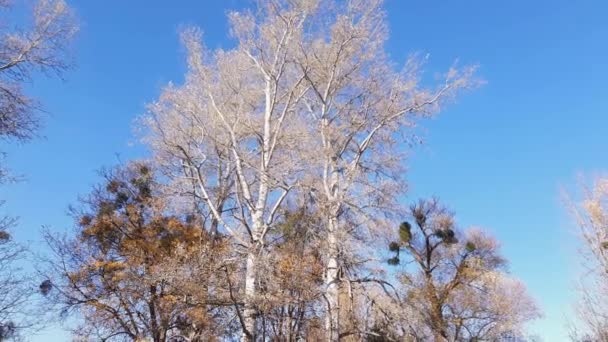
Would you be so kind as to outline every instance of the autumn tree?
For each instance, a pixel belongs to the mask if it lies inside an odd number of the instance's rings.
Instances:
[[[506,260],[499,254],[497,242],[481,230],[472,230],[462,233],[456,228],[453,215],[435,200],[423,200],[410,207],[409,216],[412,220],[404,222],[398,228],[399,240],[391,243],[389,249],[396,254],[388,262],[394,265],[401,264],[406,265],[399,276],[403,291],[401,304],[412,316],[403,318],[403,322],[408,322],[408,328],[401,328],[405,335],[420,340],[447,341],[494,341],[506,336],[523,336],[525,323],[539,316],[537,308],[527,293],[523,284],[506,273]]]
[[[157,342],[210,340],[211,330],[215,330],[219,336],[222,328],[214,325],[216,307],[229,306],[231,301],[221,296],[225,292],[218,288],[213,291],[216,295],[214,306],[210,308],[208,293],[199,293],[202,280],[207,282],[207,288],[221,282],[212,280],[223,276],[226,264],[213,264],[225,248],[222,238],[212,238],[194,217],[172,214],[154,179],[152,171],[145,164],[135,163],[126,168],[110,171],[105,174],[105,183],[83,199],[83,207],[74,211],[76,221],[75,236],[62,238],[47,232],[45,237],[55,256],[48,262],[47,279],[43,283],[50,300],[66,313],[79,312],[83,323],[75,330],[76,336],[103,341],[127,341],[146,339]]]
[[[269,233],[269,239],[274,242],[268,249],[260,268],[261,274],[260,300],[258,304],[260,317],[259,321],[261,334],[261,340],[284,341],[296,341],[300,339],[317,340],[324,337],[322,321],[323,313],[323,266],[318,247],[318,241],[319,221],[314,212],[310,212],[310,208],[298,207],[300,208],[287,210],[282,214],[278,224]]]

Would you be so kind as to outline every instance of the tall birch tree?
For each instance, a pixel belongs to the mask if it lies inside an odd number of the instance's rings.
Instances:
[[[243,328],[243,341],[256,339],[256,301],[259,261],[265,250],[267,233],[275,223],[282,206],[291,197],[312,201],[323,218],[322,253],[324,268],[325,328],[328,340],[336,341],[340,334],[339,286],[344,277],[357,281],[357,270],[366,264],[365,245],[373,240],[397,206],[396,197],[405,190],[402,159],[413,137],[410,130],[418,118],[432,115],[459,91],[472,85],[473,68],[450,69],[437,87],[423,88],[420,79],[422,60],[411,57],[399,68],[387,57],[384,46],[388,33],[382,1],[274,0],[261,2],[254,11],[233,12],[229,16],[236,47],[226,50],[207,51],[200,43],[201,35],[197,29],[185,31],[184,40],[188,53],[188,69],[183,86],[169,85],[144,119],[149,132],[146,139],[155,152],[155,158],[172,181],[176,192],[195,200],[197,210],[216,224],[220,233],[232,236],[237,254],[244,259],[243,310],[236,309]]]
[[[242,341],[256,340],[256,297],[258,260],[264,251],[267,233],[276,220],[278,210],[293,187],[301,168],[296,152],[301,142],[298,119],[294,114],[307,89],[304,83],[304,72],[291,66],[298,43],[302,41],[304,24],[314,7],[307,1],[286,3],[272,2],[260,5],[257,12],[230,13],[231,31],[238,45],[230,50],[205,51],[200,42],[202,34],[196,29],[186,31],[183,36],[188,53],[188,69],[185,84],[179,87],[168,86],[157,103],[153,104],[147,122],[152,132],[149,139],[158,159],[178,189],[185,189],[197,200],[223,233],[232,236],[238,254],[244,258],[243,310],[237,309],[237,314],[242,325]]]
[[[340,317],[339,288],[343,278],[358,277],[351,265],[363,265],[362,260],[370,259],[362,251],[373,242],[386,224],[383,219],[388,218],[398,207],[396,199],[406,188],[403,176],[403,161],[409,146],[414,140],[412,129],[419,118],[428,117],[438,112],[442,105],[460,91],[478,83],[473,79],[474,67],[451,68],[437,86],[425,87],[421,80],[421,67],[424,61],[414,56],[406,60],[403,66],[397,66],[386,54],[385,43],[389,35],[382,0],[369,1],[351,0],[352,1],[324,3],[322,16],[311,29],[310,39],[303,43],[298,63],[305,76],[305,84],[311,88],[303,100],[307,110],[302,114],[306,119],[310,144],[305,152],[310,163],[311,190],[315,195],[325,219],[325,279],[327,307],[326,326],[329,340],[336,341],[340,335]]]

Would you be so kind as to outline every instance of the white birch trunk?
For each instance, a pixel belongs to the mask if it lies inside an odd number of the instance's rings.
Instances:
[[[253,302],[256,295],[256,279],[257,257],[255,249],[250,249],[246,261],[245,284],[245,294],[243,315],[244,327],[245,328],[242,334],[241,341],[244,342],[250,342],[255,341],[256,323],[256,310]]]
[[[327,341],[333,342],[339,340],[339,335],[340,331],[339,326],[339,282],[338,255],[337,226],[337,219],[334,217],[329,219],[329,223],[327,240],[328,246],[328,250],[325,280],[326,289],[325,294],[328,306],[325,321],[325,325],[327,337]]]
[[[326,169],[330,174],[325,173],[324,178],[326,186],[325,188],[329,201],[329,209],[327,225],[327,261],[325,273],[325,295],[328,307],[325,320],[326,340],[330,342],[335,342],[339,341],[340,327],[340,316],[339,289],[340,285],[339,262],[339,223],[338,218],[341,204],[339,200],[339,178],[338,169],[334,161],[328,161]],[[330,144],[329,139],[326,139],[327,144]]]

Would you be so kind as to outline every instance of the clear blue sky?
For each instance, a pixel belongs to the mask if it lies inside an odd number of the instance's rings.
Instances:
[[[606,82],[608,78],[608,20],[608,3],[604,1],[538,0],[487,1],[387,0],[392,37],[387,47],[395,60],[402,60],[409,52],[420,51],[431,55],[428,69],[431,74],[444,70],[457,58],[464,63],[480,63],[480,73],[488,83],[482,88],[463,97],[437,118],[423,123],[427,145],[416,149],[410,163],[411,198],[438,195],[455,211],[462,225],[477,225],[492,230],[503,243],[504,252],[511,261],[511,271],[525,281],[545,312],[545,318],[534,325],[534,330],[549,342],[566,341],[564,323],[572,302],[572,284],[577,273],[571,222],[560,202],[559,187],[573,185],[578,172],[591,173],[608,169],[607,151],[608,101]],[[225,10],[245,5],[249,1],[117,1],[71,1],[82,21],[82,29],[75,47],[77,68],[67,75],[67,82],[37,80],[30,92],[39,97],[49,113],[43,133],[45,138],[26,145],[9,147],[9,165],[16,171],[26,175],[29,181],[0,188],[0,196],[8,201],[3,210],[22,217],[16,234],[21,241],[29,241],[34,249],[42,249],[38,232],[43,224],[60,231],[70,228],[71,221],[66,214],[67,206],[97,182],[96,169],[117,163],[116,153],[123,160],[143,156],[145,151],[132,136],[133,120],[170,80],[180,81],[184,71],[183,55],[178,43],[177,32],[182,24],[199,24],[205,32],[205,42],[209,47],[227,46]],[[67,341],[68,336],[52,328],[36,341]]]

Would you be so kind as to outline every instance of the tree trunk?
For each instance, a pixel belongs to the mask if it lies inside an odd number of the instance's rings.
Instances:
[[[338,246],[336,233],[337,227],[337,220],[335,217],[329,219],[328,240],[328,250],[325,280],[326,289],[325,294],[328,307],[325,321],[325,325],[327,337],[327,341],[334,342],[339,340],[339,284],[338,253]]]
[[[432,307],[432,315],[431,313],[432,320],[434,340],[437,342],[448,342],[447,328],[447,324],[444,318],[442,311],[442,307],[439,303],[437,299],[433,298],[431,299]]]
[[[158,319],[156,309],[157,301],[158,299],[156,287],[155,285],[151,285],[149,289],[150,289],[150,293],[151,297],[150,301],[148,301],[148,305],[150,317],[150,323],[152,338],[153,342],[163,342],[161,331],[160,327],[158,323]]]
[[[256,286],[255,282],[256,278],[257,258],[255,248],[251,248],[247,255],[245,277],[245,292],[243,316],[244,325],[241,340],[243,342],[251,342],[255,341],[256,325],[256,309],[254,305],[254,301],[256,293]]]

